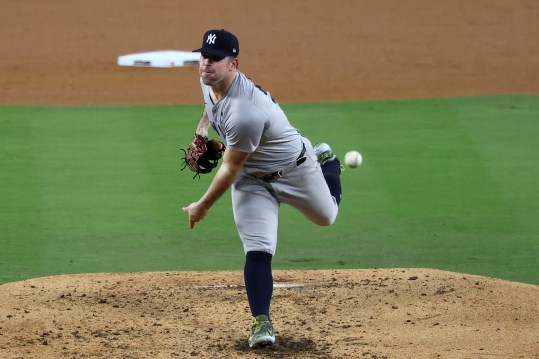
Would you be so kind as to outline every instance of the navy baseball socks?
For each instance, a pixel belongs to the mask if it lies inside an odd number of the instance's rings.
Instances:
[[[270,306],[273,290],[273,282],[271,264],[272,256],[270,253],[259,251],[251,251],[246,253],[246,261],[244,269],[244,278],[249,305],[254,319],[254,323],[252,327],[252,332],[250,337],[248,343],[251,348],[274,344],[275,340],[274,332],[269,313]]]
[[[314,151],[320,164],[323,174],[329,188],[331,194],[336,200],[338,205],[340,203],[342,195],[342,190],[340,178],[340,174],[344,168],[342,167],[338,158],[333,152],[328,144],[324,143],[318,143],[314,145]]]

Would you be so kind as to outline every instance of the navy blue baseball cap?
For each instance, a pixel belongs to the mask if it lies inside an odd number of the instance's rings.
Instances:
[[[200,52],[215,56],[224,57],[230,56],[237,57],[239,54],[239,42],[236,36],[229,32],[223,29],[219,30],[210,30],[205,33],[203,39],[201,48],[193,51],[194,52]]]

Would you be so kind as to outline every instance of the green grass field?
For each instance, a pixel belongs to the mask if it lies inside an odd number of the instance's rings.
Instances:
[[[356,149],[363,153],[364,163],[359,169],[342,172],[344,193],[339,217],[334,227],[316,227],[291,208],[283,206],[280,219],[278,252],[274,260],[274,269],[427,267],[539,284],[539,197],[538,193],[539,117],[539,96],[518,95],[443,99],[283,105],[292,123],[314,142],[328,142],[341,157],[347,150]],[[229,194],[216,204],[208,217],[191,231],[181,207],[199,198],[211,180],[212,174],[196,180],[189,171],[180,172],[180,149],[190,141],[201,111],[201,106],[167,106],[163,107],[0,107],[0,283],[64,273],[197,270],[235,270],[243,268],[243,251],[233,223]]]

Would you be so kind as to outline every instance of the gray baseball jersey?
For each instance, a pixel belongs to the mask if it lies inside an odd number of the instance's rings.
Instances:
[[[281,168],[295,160],[302,149],[302,143],[301,136],[298,132],[289,122],[285,114],[278,104],[274,102],[269,93],[254,85],[254,83],[239,71],[226,96],[219,103],[213,104],[210,94],[210,87],[201,83],[203,92],[206,110],[211,124],[227,147],[236,151],[250,153],[251,155],[245,164],[244,169],[247,173],[260,172],[272,172]]]
[[[235,222],[244,247],[244,251],[262,251],[275,254],[277,241],[278,213],[281,203],[288,204],[298,209],[310,220],[320,225],[329,225],[333,223],[338,213],[338,204],[331,195],[310,141],[301,135],[289,122],[284,112],[269,94],[256,85],[239,70],[226,96],[214,104],[210,96],[210,88],[201,82],[206,112],[210,122],[228,149],[251,154],[245,164],[241,173],[232,186],[232,201]],[[268,182],[257,178],[255,174],[279,171],[297,160],[304,146],[306,160],[277,180]]]

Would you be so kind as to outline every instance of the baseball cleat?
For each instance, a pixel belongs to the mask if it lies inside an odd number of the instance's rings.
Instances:
[[[341,164],[339,159],[338,158],[334,153],[331,148],[327,143],[318,143],[314,145],[313,149],[319,163],[321,167],[322,166],[327,163],[332,161],[336,159],[339,164],[340,171],[341,173],[344,169],[344,168]]]
[[[270,320],[264,315],[260,315],[253,319],[252,333],[249,338],[248,343],[250,348],[263,347],[267,345],[273,345],[275,342],[275,338],[273,326]]]

